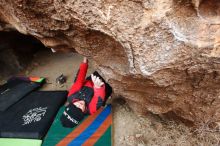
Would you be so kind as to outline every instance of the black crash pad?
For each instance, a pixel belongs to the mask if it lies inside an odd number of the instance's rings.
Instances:
[[[0,112],[0,137],[9,138],[23,138],[42,139],[45,135],[46,134],[58,111],[60,106],[66,101],[67,91],[34,91],[12,106],[7,110],[3,112]]]
[[[25,77],[12,77],[14,78],[10,78],[4,85],[0,86],[0,111],[4,111],[24,97],[26,95],[32,91],[36,89],[41,86],[44,80],[44,78],[39,78],[40,82],[31,81],[31,78]]]

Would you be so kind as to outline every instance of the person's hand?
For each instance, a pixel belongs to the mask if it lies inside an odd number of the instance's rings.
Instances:
[[[92,74],[91,77],[94,84],[95,89],[96,88],[100,88],[104,83],[100,78]]]
[[[69,105],[69,102],[67,100],[64,105],[65,107]]]
[[[87,57],[84,57],[83,62],[84,63],[88,63],[88,61]]]

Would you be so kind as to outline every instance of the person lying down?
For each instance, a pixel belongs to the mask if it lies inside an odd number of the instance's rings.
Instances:
[[[105,84],[100,75],[98,74],[91,74],[91,76],[86,79],[85,79],[88,67],[88,61],[86,57],[84,57],[83,61],[80,65],[80,67],[76,76],[74,84],[72,86],[69,91],[67,101],[65,105],[66,106],[64,111],[60,118],[62,125],[65,127],[71,128],[79,124],[86,114],[93,114],[102,106],[104,101],[105,101]]]

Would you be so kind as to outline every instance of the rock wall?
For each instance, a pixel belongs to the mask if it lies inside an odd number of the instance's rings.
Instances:
[[[29,34],[34,36],[38,39],[46,46],[58,50],[75,50],[79,53],[93,58],[96,67],[111,84],[115,93],[120,95],[127,99],[133,109],[139,112],[150,111],[157,114],[161,114],[170,112],[186,120],[194,122],[220,122],[220,116],[220,28],[220,2],[216,0],[108,0],[31,0],[0,0],[0,28],[7,28],[15,29],[24,34]]]

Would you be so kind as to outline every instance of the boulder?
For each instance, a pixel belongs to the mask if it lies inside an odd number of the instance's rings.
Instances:
[[[15,29],[21,33],[31,35],[37,38],[46,46],[58,50],[75,50],[79,53],[93,58],[95,66],[113,87],[115,94],[119,95],[125,98],[133,109],[138,112],[142,112],[149,111],[156,114],[160,114],[171,113],[183,119],[194,123],[209,122],[216,122],[220,121],[220,35],[220,1],[216,0],[111,0],[43,0],[14,0],[12,1],[0,0],[0,28],[8,28]]]

